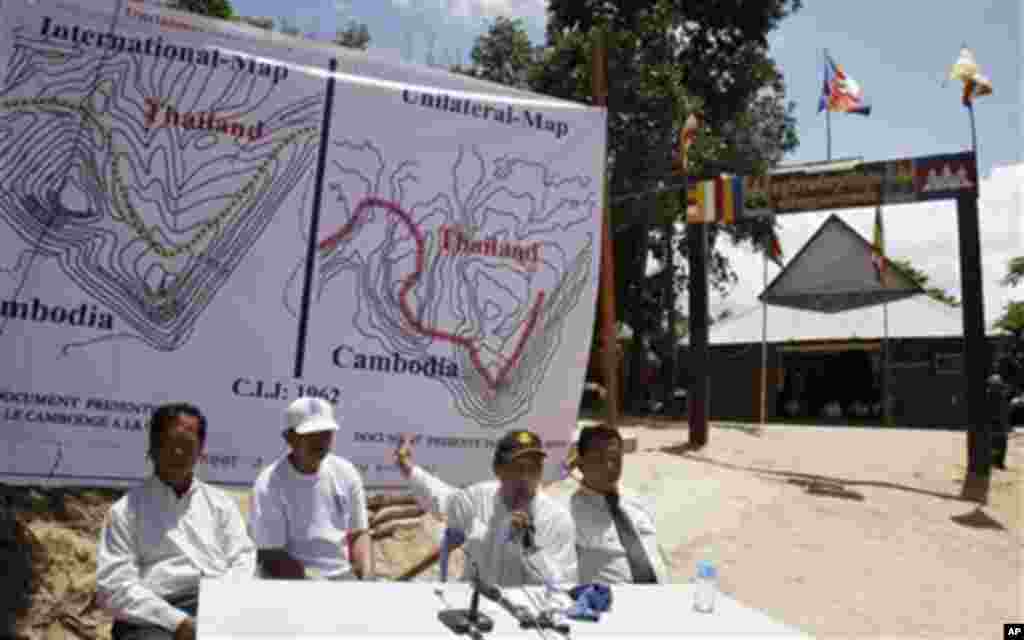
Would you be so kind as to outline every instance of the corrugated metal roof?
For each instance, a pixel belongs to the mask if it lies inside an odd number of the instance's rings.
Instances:
[[[798,342],[818,340],[878,339],[884,335],[883,305],[836,313],[821,313],[785,307],[767,306],[767,342]],[[888,304],[888,337],[893,338],[956,337],[963,336],[962,309],[948,306],[925,295],[920,295]],[[756,343],[762,340],[762,312],[759,304],[710,327],[709,339],[710,345]]]

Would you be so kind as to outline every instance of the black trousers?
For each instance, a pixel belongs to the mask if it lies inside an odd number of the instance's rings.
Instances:
[[[147,625],[117,620],[112,627],[112,640],[173,640],[174,632],[155,625]],[[185,594],[187,595],[175,596],[166,598],[168,603],[195,618],[198,612],[198,594]]]

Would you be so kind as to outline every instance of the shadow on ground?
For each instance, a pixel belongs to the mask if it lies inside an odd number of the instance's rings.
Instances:
[[[847,489],[855,486],[883,488],[907,492],[960,502],[985,503],[987,495],[987,486],[974,484],[960,495],[928,490],[886,481],[876,481],[834,477],[823,475],[739,465],[726,462],[692,453],[703,447],[687,443],[654,449],[649,449],[726,469],[749,472],[769,477],[781,478],[792,484],[798,484],[805,487],[809,494],[860,500],[864,499],[863,494]]]
[[[807,493],[811,495],[830,497],[858,501],[864,501],[865,497],[861,493],[848,489],[841,484],[836,484],[829,482],[823,482],[816,480],[808,480],[801,478],[788,478],[785,482],[803,487]]]
[[[989,529],[1005,531],[1006,527],[983,511],[979,505],[971,511],[965,514],[951,517],[952,521],[963,526],[980,529]]]
[[[753,437],[760,437],[763,435],[764,431],[762,427],[756,424],[741,424],[717,423],[714,428],[717,429],[737,431]]]

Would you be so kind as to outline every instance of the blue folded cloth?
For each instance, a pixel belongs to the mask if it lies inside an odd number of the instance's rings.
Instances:
[[[610,586],[595,582],[575,587],[569,591],[569,595],[575,600],[575,604],[566,612],[568,618],[578,620],[598,621],[600,616],[600,612],[608,611],[611,606],[612,596]]]

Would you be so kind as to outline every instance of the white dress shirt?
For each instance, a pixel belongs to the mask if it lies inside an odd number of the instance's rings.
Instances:
[[[608,584],[634,582],[626,553],[604,495],[582,486],[570,497],[570,511],[576,527],[576,538],[580,583],[598,582]],[[654,506],[648,499],[627,489],[620,491],[620,507],[634,526],[660,583],[668,583],[669,577],[657,544]]]
[[[418,467],[414,467],[409,481],[419,503],[436,515],[447,515],[447,527],[464,531],[466,539],[463,549],[468,558],[464,564],[463,579],[469,579],[473,574],[473,561],[479,566],[480,577],[488,583],[504,587],[543,583],[547,580],[555,584],[577,584],[577,565],[574,526],[567,509],[545,493],[537,492],[528,509],[535,529],[533,552],[524,553],[521,543],[511,541],[510,514],[500,495],[498,481],[482,482],[461,490],[452,487]]]
[[[236,501],[226,493],[194,478],[189,489],[179,498],[173,489],[154,476],[119,499],[111,508],[100,535],[97,557],[97,594],[99,603],[117,619],[138,624],[152,624],[173,632],[188,615],[167,602],[164,598],[197,593],[201,577],[252,578],[256,563],[256,549],[249,536]]]

